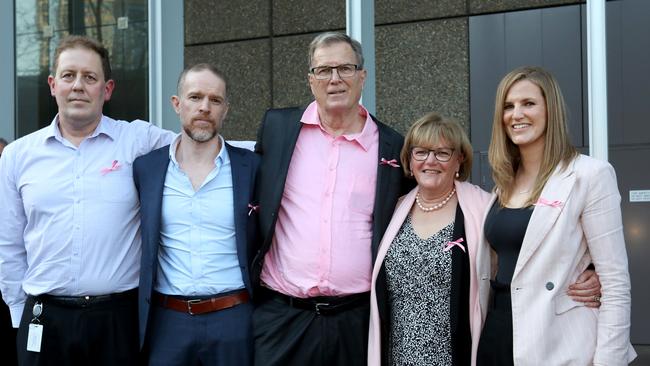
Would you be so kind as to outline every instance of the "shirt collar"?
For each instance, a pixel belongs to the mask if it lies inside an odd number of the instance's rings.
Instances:
[[[109,122],[109,118],[103,115],[102,115],[99,123],[95,130],[87,138],[92,138],[98,136],[99,134],[103,134],[107,136],[114,141],[117,136],[117,132],[114,127],[114,125]],[[45,135],[45,139],[53,138],[60,142],[64,142],[59,126],[59,113],[53,119],[47,130]]]
[[[376,124],[372,119],[369,113],[365,107],[359,104],[359,115],[365,118],[364,127],[360,133],[346,135],[342,135],[347,141],[356,141],[366,151],[370,148],[375,139],[374,135],[377,130]],[[307,125],[318,126],[324,131],[325,131],[322,127],[318,110],[317,102],[313,101],[305,110],[301,118],[301,122]]]
[[[218,155],[215,157],[214,162],[215,166],[220,166],[220,164],[224,164],[229,162],[229,156],[226,148],[225,141],[221,135],[217,135],[221,143],[221,149]],[[173,165],[178,168],[179,164],[175,156],[178,144],[180,142],[182,133],[179,133],[172,142],[169,146],[169,158]]]

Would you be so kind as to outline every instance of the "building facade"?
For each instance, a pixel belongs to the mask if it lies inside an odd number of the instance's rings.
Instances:
[[[177,129],[177,120],[168,102],[183,64],[213,62],[229,76],[230,109],[223,135],[230,140],[253,140],[265,109],[305,105],[312,101],[307,81],[307,45],[320,31],[346,31],[346,0],[303,1],[299,0],[187,0],[183,2],[155,0],[92,0],[80,1],[31,0],[14,2],[10,21],[7,15],[0,16],[2,49],[11,49],[10,58],[0,62],[0,76],[10,84],[0,88],[0,98],[13,101],[0,128],[0,135],[12,140],[49,123],[57,110],[45,83],[56,41],[65,33],[83,33],[102,39],[111,50],[118,85],[113,97],[105,113],[124,119],[147,118],[162,126]],[[376,117],[403,133],[414,120],[432,110],[458,119],[468,130],[476,153],[472,182],[491,189],[490,171],[486,160],[496,84],[511,68],[530,63],[548,68],[558,78],[569,105],[572,140],[584,153],[589,153],[589,128],[587,108],[587,53],[585,0],[374,0],[374,32]],[[650,38],[650,2],[643,0],[607,1],[607,34],[609,159],[618,172],[633,289],[632,340],[637,345],[650,345],[650,292],[642,279],[650,276],[650,213],[650,174],[647,167],[650,160]]]

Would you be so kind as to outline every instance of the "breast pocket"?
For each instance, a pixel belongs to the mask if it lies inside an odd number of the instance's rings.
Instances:
[[[349,203],[349,208],[353,211],[366,215],[371,215],[374,207],[374,200],[375,180],[367,177],[356,177],[350,190]]]
[[[100,177],[100,193],[102,200],[109,202],[120,203],[133,202],[136,198],[136,191],[131,172],[131,168],[129,165],[128,169],[118,172],[114,171]]]

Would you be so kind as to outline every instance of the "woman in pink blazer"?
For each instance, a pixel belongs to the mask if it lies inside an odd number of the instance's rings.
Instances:
[[[462,126],[435,113],[430,113],[415,122],[408,131],[401,154],[401,162],[406,175],[414,178],[419,185],[400,200],[380,245],[372,276],[368,361],[369,365],[470,365],[474,358],[483,319],[478,302],[478,284],[475,268],[476,245],[480,242],[482,223],[491,195],[466,181],[471,170],[472,148]],[[582,284],[588,288],[587,293],[598,293],[599,283],[595,280]]]
[[[620,201],[614,170],[608,163],[579,154],[569,141],[564,102],[558,84],[550,74],[538,67],[522,67],[505,76],[498,87],[489,156],[496,188],[484,225],[483,239],[476,256],[479,285],[479,308],[474,311],[487,315],[478,347],[477,365],[625,365],[636,356],[629,342],[630,312],[630,282],[621,220]],[[589,308],[567,296],[567,288],[592,262],[602,285],[602,296],[592,299],[601,303],[600,309]]]

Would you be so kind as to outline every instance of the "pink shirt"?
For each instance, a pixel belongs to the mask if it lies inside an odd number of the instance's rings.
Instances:
[[[334,137],[324,130],[320,123],[316,102],[312,102],[305,111],[301,119],[303,124],[292,157],[281,202],[271,247],[265,257],[261,279],[266,286],[280,292],[294,297],[339,296],[369,291],[372,267],[371,258],[372,220],[378,163],[378,129],[365,108],[359,106],[360,115],[366,118],[363,130],[357,134]]]

